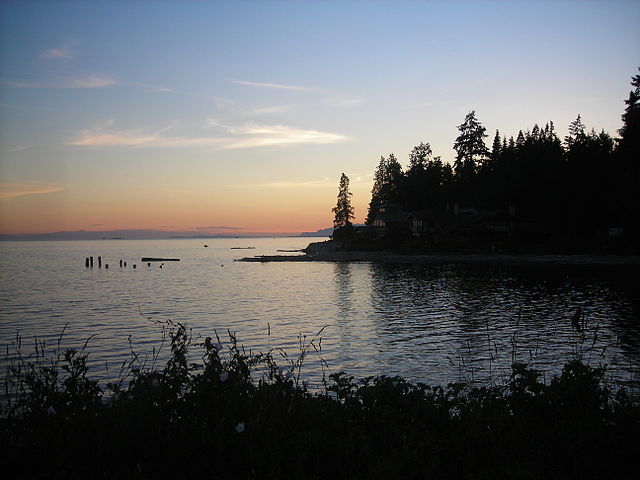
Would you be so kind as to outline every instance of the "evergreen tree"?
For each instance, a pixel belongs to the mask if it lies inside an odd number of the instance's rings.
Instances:
[[[625,111],[622,117],[623,125],[619,132],[621,137],[618,141],[616,156],[618,167],[618,175],[615,181],[616,190],[620,192],[619,209],[621,213],[619,220],[627,229],[630,237],[636,241],[636,250],[640,252],[640,192],[640,74],[632,77],[631,84],[633,88],[625,102],[626,106]]]
[[[338,229],[339,228],[351,226],[351,220],[354,219],[354,209],[351,205],[351,198],[352,194],[349,190],[349,179],[343,172],[340,179],[339,190],[336,207],[331,210],[335,214],[334,221],[334,228]]]
[[[640,158],[640,74],[632,77],[631,85],[635,88],[629,93],[629,97],[625,102],[626,106],[624,114],[622,116],[623,125],[619,132],[621,137],[618,146],[620,152],[630,158],[633,156]]]
[[[457,127],[461,134],[455,139],[454,148],[457,153],[454,168],[456,177],[460,180],[464,180],[472,177],[476,171],[478,165],[483,163],[489,153],[484,141],[486,128],[480,124],[475,115],[475,110],[467,114],[463,123]]]
[[[496,133],[493,142],[491,154],[491,159],[495,162],[499,161],[500,155],[503,147],[503,143],[501,142],[501,138],[498,130],[496,130]]]
[[[579,113],[577,117],[578,118],[569,124],[568,130],[569,134],[565,138],[565,143],[570,150],[576,142],[582,142],[585,138],[585,126],[581,119],[581,115]]]
[[[387,160],[382,156],[374,175],[374,184],[372,190],[372,195],[367,216],[365,223],[368,225],[372,224],[378,212],[379,207],[383,202],[403,203],[405,177],[400,164],[392,152]]]
[[[401,165],[396,158],[393,153],[391,153],[386,163],[386,172],[387,182],[386,187],[384,190],[384,200],[389,202],[398,203],[402,203],[403,186],[404,176]]]
[[[371,199],[369,205],[368,213],[365,222],[366,225],[371,225],[377,214],[379,206],[383,203],[383,194],[384,186],[387,182],[386,165],[386,160],[382,155],[381,157],[378,166],[374,174],[374,182],[371,193]]]

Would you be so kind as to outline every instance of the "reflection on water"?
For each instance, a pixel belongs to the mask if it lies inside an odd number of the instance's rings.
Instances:
[[[364,304],[352,298],[357,294],[369,296],[369,310],[365,309],[371,331],[367,339],[359,337],[366,329],[342,328],[340,335],[351,338],[342,344],[366,350],[366,370],[408,376],[415,380],[428,379],[439,383],[461,379],[486,382],[508,374],[508,367],[514,361],[525,361],[548,373],[558,373],[565,361],[575,354],[581,354],[593,364],[606,363],[610,365],[609,375],[620,380],[637,379],[639,354],[638,296],[624,290],[633,272],[592,271],[581,269],[569,271],[553,268],[538,269],[452,265],[363,265],[335,266],[336,301],[351,313],[353,303]],[[587,329],[580,333],[573,330],[571,319],[579,306],[584,313]],[[365,282],[357,289],[350,288],[354,270],[360,271]],[[344,352],[347,358],[357,357],[356,352]],[[342,323],[352,324],[351,318],[345,318]]]
[[[69,242],[20,242],[0,244],[0,344],[9,344],[19,330],[26,341],[35,335],[53,342],[67,322],[66,345],[81,346],[90,335],[95,335],[90,344],[92,367],[118,366],[130,353],[129,337],[136,352],[151,352],[161,339],[158,327],[141,316],[139,310],[155,319],[187,322],[197,338],[228,330],[237,332],[239,341],[255,351],[265,351],[271,346],[281,347],[294,357],[299,345],[299,333],[308,340],[323,327],[322,354],[332,371],[345,370],[357,376],[376,374],[401,375],[415,381],[439,384],[466,378],[484,382],[505,375],[512,360],[531,362],[547,374],[556,372],[571,355],[581,351],[592,364],[609,363],[609,374],[623,380],[637,379],[640,354],[640,293],[632,287],[635,270],[543,267],[533,268],[488,266],[348,263],[245,263],[232,261],[248,252],[230,248],[256,246],[251,255],[274,254],[279,249],[295,249],[307,246],[307,238],[278,239],[207,239],[207,250],[200,240]],[[149,267],[138,262],[141,256],[179,257],[181,262]],[[111,269],[84,269],[84,257],[101,254]],[[579,306],[588,320],[586,333],[572,330],[571,319]],[[305,363],[309,378],[316,382],[320,377],[320,361],[312,354]],[[116,267],[120,258],[139,265],[136,270]]]

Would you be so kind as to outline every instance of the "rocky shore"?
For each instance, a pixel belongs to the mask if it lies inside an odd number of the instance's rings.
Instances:
[[[339,245],[331,241],[311,243],[305,250],[303,255],[267,255],[241,258],[236,261],[251,262],[357,262],[442,264],[451,263],[490,264],[594,265],[611,266],[640,266],[640,256],[607,255],[587,254],[511,254],[476,253],[472,254],[454,253],[410,253],[390,251],[349,251],[339,250]]]

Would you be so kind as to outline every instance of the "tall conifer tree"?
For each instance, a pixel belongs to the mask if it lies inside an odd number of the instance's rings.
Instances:
[[[351,204],[351,198],[352,194],[349,190],[349,179],[343,172],[340,181],[336,207],[331,210],[335,214],[334,221],[334,228],[346,227],[351,225],[351,220],[354,219],[354,209]]]
[[[455,139],[454,148],[457,153],[456,159],[454,167],[456,177],[460,180],[468,179],[474,175],[478,166],[484,162],[489,153],[484,141],[486,128],[480,124],[475,115],[475,110],[467,114],[463,123],[457,127],[461,134]]]

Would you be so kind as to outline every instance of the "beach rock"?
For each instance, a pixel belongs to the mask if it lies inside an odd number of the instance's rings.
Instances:
[[[339,247],[338,242],[329,240],[327,241],[310,243],[303,251],[309,256],[314,257],[328,255],[335,253]]]

